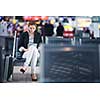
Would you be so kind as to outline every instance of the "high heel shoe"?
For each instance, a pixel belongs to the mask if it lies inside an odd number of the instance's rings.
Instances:
[[[21,67],[20,72],[22,72],[24,75],[25,71],[23,68],[22,68]]]
[[[37,74],[31,74],[32,81],[37,81],[38,79]]]
[[[24,74],[27,69],[25,68],[21,68],[20,71],[21,72]]]

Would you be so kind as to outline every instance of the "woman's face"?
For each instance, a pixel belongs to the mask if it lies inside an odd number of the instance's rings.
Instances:
[[[34,33],[36,29],[36,26],[34,25],[30,25],[29,27],[29,31],[30,33]]]

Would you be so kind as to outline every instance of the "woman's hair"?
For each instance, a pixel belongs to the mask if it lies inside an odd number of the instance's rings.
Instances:
[[[27,25],[29,26],[33,26],[37,27],[35,23],[31,22]]]

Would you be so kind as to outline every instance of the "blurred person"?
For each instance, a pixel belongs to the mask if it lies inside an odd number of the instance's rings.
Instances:
[[[2,32],[2,19],[0,19],[0,35]]]
[[[95,39],[94,35],[94,31],[93,30],[91,34],[90,32],[90,39]]]
[[[76,28],[74,26],[73,30],[74,36],[76,32]]]
[[[17,37],[19,37],[23,32],[23,27],[22,26],[18,26],[17,29]]]
[[[22,35],[20,36],[19,47],[19,51],[23,52],[23,53],[22,57],[25,58],[26,58],[26,60],[23,67],[19,70],[23,73],[27,70],[27,68],[30,64],[31,68],[31,73],[32,81],[37,81],[37,77],[36,68],[37,61],[39,57],[40,54],[39,53],[38,49],[39,45],[42,41],[40,33],[39,34],[36,30],[36,25],[34,24],[29,24],[28,31],[26,26],[25,28],[24,26],[24,31]]]
[[[11,23],[9,23],[7,27],[8,34],[11,36],[13,36],[13,24]]]
[[[12,23],[12,32],[14,36],[15,32],[16,30],[17,32],[17,28],[20,27],[19,23],[16,21]]]
[[[41,34],[43,37],[43,43],[47,42],[46,41],[45,32],[45,26],[44,28],[45,23],[42,23],[41,28]]]
[[[20,26],[20,32],[22,35],[23,31],[23,26]]]
[[[8,34],[7,29],[7,25],[8,27],[7,21],[3,20],[1,22],[1,34]]]
[[[63,36],[64,28],[62,24],[60,22],[59,25],[56,30],[57,34],[57,36]]]
[[[91,33],[90,34],[90,30],[89,27],[84,27],[83,30],[83,37],[89,37]]]
[[[28,32],[28,24],[25,24],[23,27],[23,32]]]
[[[53,24],[50,23],[50,20],[49,23],[45,23],[44,28],[46,37],[47,36],[53,36],[54,32],[54,28]]]
[[[89,34],[90,34],[90,30],[87,26],[87,28],[86,32]]]

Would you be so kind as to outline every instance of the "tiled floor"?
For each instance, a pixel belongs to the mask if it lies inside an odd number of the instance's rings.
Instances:
[[[20,68],[22,67],[18,66],[15,66],[13,72],[12,81],[9,82],[14,83],[34,83],[31,79],[31,67],[27,67],[29,68],[27,70],[24,74],[20,72]],[[35,83],[37,83],[36,81]],[[37,69],[38,71],[38,68]]]

